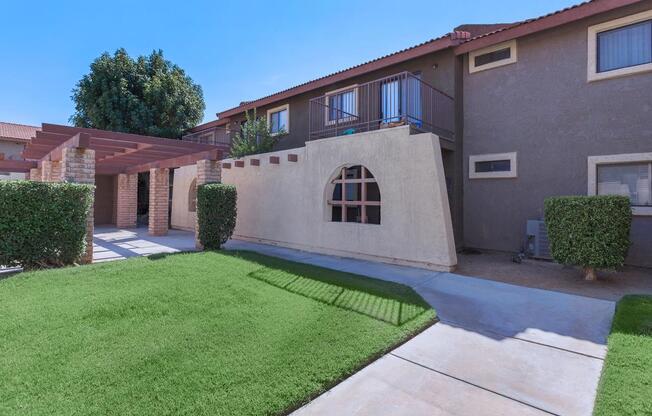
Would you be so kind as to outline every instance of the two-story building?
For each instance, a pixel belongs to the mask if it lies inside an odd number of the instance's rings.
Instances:
[[[238,106],[218,113],[216,120],[196,127],[183,138],[194,141],[228,143],[251,109],[266,117],[271,128],[287,132],[277,143],[277,153],[224,162],[223,180],[238,185],[240,197],[237,236],[264,242],[338,254],[446,269],[455,267],[451,246],[516,252],[524,249],[545,258],[545,230],[540,229],[544,198],[557,195],[612,194],[629,195],[634,215],[629,263],[652,267],[652,0],[594,0],[544,16],[515,23],[459,26],[444,36]],[[187,228],[195,224],[185,207],[194,172],[180,169],[174,183],[187,188],[176,191],[171,224]],[[448,253],[443,257],[430,255],[428,245]],[[434,137],[439,147],[431,152],[426,142]],[[376,240],[394,240],[394,244],[376,244]],[[422,161],[424,152],[436,161]],[[437,196],[443,185],[445,201]],[[393,145],[399,141],[414,149]]]

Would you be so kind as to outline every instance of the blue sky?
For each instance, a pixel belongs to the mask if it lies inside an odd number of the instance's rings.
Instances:
[[[215,119],[215,113],[237,105],[240,101],[254,99],[300,83],[442,35],[461,23],[510,22],[541,15],[574,4],[580,0],[472,0],[457,2],[439,0],[381,1],[332,0],[323,2],[311,1],[163,1],[29,1],[2,0],[0,11],[3,23],[0,31],[0,120],[35,125],[45,122],[66,124],[74,109],[70,96],[75,83],[88,71],[90,62],[103,52],[123,47],[133,56],[150,53],[153,49],[163,49],[166,58],[181,66],[203,88],[206,107],[204,121]]]

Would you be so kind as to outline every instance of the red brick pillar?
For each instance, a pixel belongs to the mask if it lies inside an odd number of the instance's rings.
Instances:
[[[119,174],[117,177],[116,213],[116,227],[121,228],[132,228],[136,227],[137,217],[137,201],[138,179],[138,174]]]
[[[199,160],[196,165],[197,167],[197,175],[196,186],[197,186],[209,183],[217,183],[221,182],[221,165],[219,161],[209,160]],[[195,227],[195,241],[197,250],[203,250],[203,246],[200,242],[199,237],[199,230],[198,215],[197,217]]]
[[[168,231],[169,215],[169,169],[165,168],[156,168],[150,169],[149,202],[149,234],[153,236],[161,236],[166,235]]]
[[[62,160],[60,164],[60,180],[62,181],[95,185],[95,151],[90,149],[80,148],[67,148],[63,150]],[[81,259],[81,264],[87,264],[92,263],[93,257],[94,209],[94,195],[93,200],[87,219],[86,250]],[[43,162],[44,169],[45,171],[45,162]]]
[[[42,164],[41,177],[41,181],[46,182],[61,182],[62,178],[61,162],[57,161],[43,161]]]
[[[41,169],[39,168],[31,168],[29,174],[29,180],[34,181],[41,181]]]

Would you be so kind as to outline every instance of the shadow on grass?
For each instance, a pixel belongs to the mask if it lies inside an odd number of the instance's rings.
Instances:
[[[241,251],[237,252],[220,252],[224,254],[240,257],[263,267],[248,274],[250,277],[282,289],[326,304],[362,314],[369,317],[398,326],[402,325],[431,309],[425,301],[409,287],[399,284],[300,263],[296,263],[250,252]]]

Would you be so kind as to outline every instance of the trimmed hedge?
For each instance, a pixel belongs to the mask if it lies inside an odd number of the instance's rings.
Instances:
[[[631,226],[632,214],[629,198],[622,196],[568,196],[549,198],[545,200],[545,220],[551,247],[552,256],[556,262],[568,265],[577,265],[588,269],[603,268],[612,269],[623,265],[630,245],[629,235]]]
[[[237,200],[237,194],[235,186],[216,183],[211,183],[198,186],[197,197],[197,214],[199,230],[199,239],[201,244],[207,249],[219,249],[232,235],[236,224],[237,210],[236,204]]]
[[[92,204],[94,187],[90,185],[67,183],[46,183],[20,180],[21,181],[0,181],[0,265],[9,266],[21,266],[26,269],[74,264],[85,251],[86,219]]]

